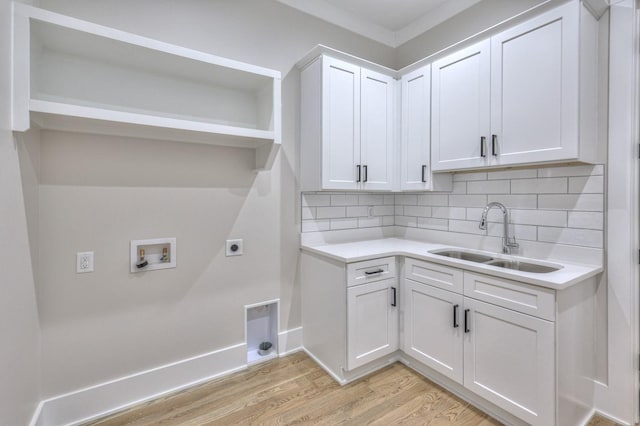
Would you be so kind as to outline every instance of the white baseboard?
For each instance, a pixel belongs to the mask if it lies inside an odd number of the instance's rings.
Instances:
[[[278,334],[278,349],[280,357],[285,356],[298,351],[302,350],[302,334],[303,330],[301,326],[290,330],[283,331]]]
[[[247,368],[247,346],[245,342],[235,345],[123,377],[41,401],[35,411],[29,426],[76,425],[117,412],[143,402],[239,371]],[[302,350],[302,327],[280,332],[278,338],[279,357]]]

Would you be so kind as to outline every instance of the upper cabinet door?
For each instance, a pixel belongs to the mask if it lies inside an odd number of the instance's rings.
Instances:
[[[492,67],[491,88],[492,108],[491,112],[492,136],[490,152],[495,164],[531,163],[578,158],[579,136],[578,132],[579,108],[579,17],[579,5],[572,3],[542,15],[492,37],[491,42]]]
[[[428,65],[401,77],[402,102],[401,117],[402,123],[400,172],[401,176],[401,190],[421,190],[430,188],[430,101],[431,67]]]
[[[322,189],[357,189],[359,175],[356,165],[360,164],[360,67],[329,57],[323,57],[322,87],[322,184]]]
[[[394,85],[395,81],[392,77],[362,68],[361,73],[361,161],[363,189],[391,190],[393,185],[394,145]]]
[[[485,166],[487,159],[487,145],[490,135],[490,41],[486,40],[477,44],[452,54],[433,63],[432,68],[432,170],[451,170]]]

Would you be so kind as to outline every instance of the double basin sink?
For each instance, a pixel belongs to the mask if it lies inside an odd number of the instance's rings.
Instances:
[[[430,252],[432,254],[471,262],[502,268],[532,273],[547,273],[556,271],[562,268],[561,266],[552,266],[512,259],[496,258],[487,255],[464,251],[458,250],[435,250]]]

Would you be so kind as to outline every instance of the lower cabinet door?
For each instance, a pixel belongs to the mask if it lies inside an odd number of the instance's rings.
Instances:
[[[399,317],[398,306],[400,300],[395,277],[347,288],[347,369],[351,370],[383,356],[387,355],[397,350],[399,345],[398,338],[398,321]]]
[[[463,310],[463,296],[458,294],[407,279],[403,281],[404,333],[403,347],[404,352],[444,375],[462,384],[463,376],[463,342],[462,335],[464,331],[462,320]]]
[[[555,400],[554,323],[465,297],[465,308],[463,322],[467,321],[467,329],[464,335],[464,386],[484,398],[529,423],[533,425],[551,425],[555,423]]]

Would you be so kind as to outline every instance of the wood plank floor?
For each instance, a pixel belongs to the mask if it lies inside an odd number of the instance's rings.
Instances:
[[[401,364],[396,363],[346,386],[340,386],[310,358],[303,351],[295,354],[251,367],[244,371],[148,402],[91,423],[99,426],[132,425],[140,426],[153,425],[292,425],[296,424],[351,425],[369,424],[380,425],[412,424],[421,425],[500,425],[497,421]],[[593,420],[591,426],[613,426],[600,418],[596,424]]]

